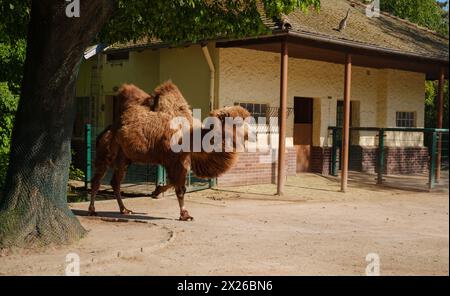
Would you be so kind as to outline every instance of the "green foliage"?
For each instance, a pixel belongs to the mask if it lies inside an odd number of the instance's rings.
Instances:
[[[77,168],[71,163],[70,167],[69,168],[69,179],[72,180],[76,180],[80,181],[84,180],[84,176],[85,176],[83,171]],[[72,150],[71,149],[72,159],[75,154],[76,153]]]
[[[0,188],[2,188],[5,178],[7,170],[9,159],[9,154],[11,134],[13,126],[14,120],[14,115],[17,108],[18,100],[18,96],[13,95],[9,89],[7,83],[3,82],[0,82],[0,115],[1,113],[0,122]]]
[[[69,174],[69,178],[70,180],[74,180],[83,181],[84,179],[84,172],[81,170],[77,168],[72,164],[70,167]]]
[[[442,4],[435,0],[383,0],[380,2],[381,10],[391,13],[401,18],[406,19],[412,22],[436,31],[443,34],[448,35],[449,31],[448,22],[448,12],[443,8],[446,4]]]
[[[9,155],[11,136],[14,120],[15,113],[17,109],[24,62],[25,61],[26,43],[24,38],[26,25],[28,20],[28,16],[25,17],[23,11],[23,5],[27,1],[23,1],[14,5],[16,1],[2,0],[0,3],[0,61],[0,124],[0,190],[3,186],[6,175],[9,161]]]
[[[130,0],[117,0],[118,8],[113,18],[111,18],[101,33],[99,39],[107,43],[122,42],[139,39],[144,37],[157,38],[165,42],[178,43],[189,41],[194,42],[221,37],[229,38],[268,33],[267,29],[261,22],[257,3],[264,3],[265,12],[268,17],[279,17],[281,13],[288,13],[297,8],[304,9],[312,5],[318,9],[321,0],[245,0],[214,0],[210,1],[198,0],[174,0],[170,1]]]
[[[23,67],[25,59],[26,49],[26,43],[25,39],[20,39],[11,43],[0,43],[0,67],[3,71],[0,71],[0,82],[7,82],[10,89],[14,94],[19,94],[23,71]]]
[[[438,92],[438,85],[437,81],[427,81],[425,89],[426,90],[425,105],[425,127],[433,128],[437,127],[437,120],[438,98],[437,96]],[[445,84],[444,91],[444,103],[443,124],[443,128],[449,128],[449,102],[448,83],[448,79]]]
[[[0,43],[14,44],[16,40],[27,38],[26,37],[27,28],[30,16],[31,6],[31,0],[0,0]]]

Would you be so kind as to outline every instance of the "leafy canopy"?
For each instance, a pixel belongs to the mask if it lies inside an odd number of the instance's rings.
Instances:
[[[321,0],[205,0],[182,0],[162,1],[140,0],[119,0],[116,14],[109,21],[100,35],[100,39],[109,43],[139,39],[143,37],[150,37],[159,39],[166,42],[179,43],[185,41],[193,41],[206,40],[219,37],[235,37],[267,33],[267,29],[261,21],[260,16],[261,12],[270,18],[278,18],[283,13],[288,13],[297,8],[305,9],[311,6],[319,8]]]
[[[448,3],[447,1],[427,0],[380,0],[381,10],[391,13],[401,18],[406,19],[412,22],[436,31],[447,36],[449,32],[448,23],[448,10],[444,9]]]

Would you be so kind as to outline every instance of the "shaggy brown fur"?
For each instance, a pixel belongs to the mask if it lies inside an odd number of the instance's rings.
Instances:
[[[173,118],[180,116],[186,118],[191,126],[189,133],[192,140],[193,128],[201,128],[193,121],[191,109],[176,86],[169,81],[156,88],[151,96],[133,85],[124,85],[120,90],[118,95],[122,103],[122,114],[120,120],[100,134],[97,141],[96,172],[92,181],[92,192],[89,213],[95,215],[95,196],[99,188],[101,180],[105,174],[108,167],[114,168],[114,172],[111,183],[120,208],[121,213],[131,213],[125,207],[121,199],[120,190],[120,183],[124,176],[128,165],[132,162],[158,164],[163,165],[172,184],[164,186],[158,186],[151,196],[156,196],[173,186],[179,202],[181,220],[188,220],[192,219],[184,206],[185,182],[190,166],[197,176],[207,178],[215,177],[225,172],[235,163],[237,156],[235,152],[182,152],[176,153],[171,150],[170,141],[172,137],[179,130],[171,129],[170,122]],[[245,118],[251,114],[241,107],[229,107],[211,113],[211,115],[219,117],[223,123],[225,114]],[[202,134],[208,131],[203,129]]]

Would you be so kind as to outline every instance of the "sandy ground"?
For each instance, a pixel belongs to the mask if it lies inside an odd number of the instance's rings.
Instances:
[[[118,215],[115,200],[99,201],[96,205],[99,217],[86,217],[87,203],[70,204],[84,226],[89,231],[87,237],[72,246],[52,247],[45,250],[12,250],[0,256],[0,274],[15,275],[33,274],[46,275],[64,275],[66,266],[66,255],[72,251],[80,255],[80,275],[364,275],[367,264],[365,255],[375,252],[380,257],[380,275],[449,275],[449,217],[448,180],[432,193],[371,185],[373,180],[363,183],[359,174],[354,176],[359,182],[352,182],[348,193],[340,193],[338,183],[335,179],[306,174],[288,179],[285,196],[281,198],[274,196],[275,185],[251,186],[222,190],[209,190],[187,194],[187,205],[190,212],[196,219],[192,222],[178,222],[178,208],[176,198],[170,194],[158,200],[147,198],[127,198],[124,203],[138,214],[126,216]]]

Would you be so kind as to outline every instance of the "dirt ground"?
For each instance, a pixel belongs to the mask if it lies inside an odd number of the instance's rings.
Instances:
[[[220,190],[208,190],[187,194],[187,205],[190,212],[196,219],[192,222],[178,222],[178,208],[176,198],[169,194],[157,201],[147,197],[125,199],[125,204],[137,214],[125,216],[118,215],[115,200],[99,201],[96,205],[99,216],[94,218],[86,217],[87,203],[78,203],[70,205],[88,232],[87,237],[72,246],[54,247],[43,250],[12,250],[0,256],[0,275],[64,275],[66,266],[66,255],[72,251],[80,255],[80,275],[364,275],[367,264],[365,256],[369,253],[377,253],[380,259],[380,275],[449,275],[449,223],[448,174],[444,184],[431,194],[408,186],[398,189],[376,186],[370,176],[364,179],[360,174],[352,175],[348,193],[341,193],[336,179],[309,174],[288,178],[285,197],[274,196],[275,185],[251,186]],[[407,184],[401,180],[394,179],[391,184]]]

